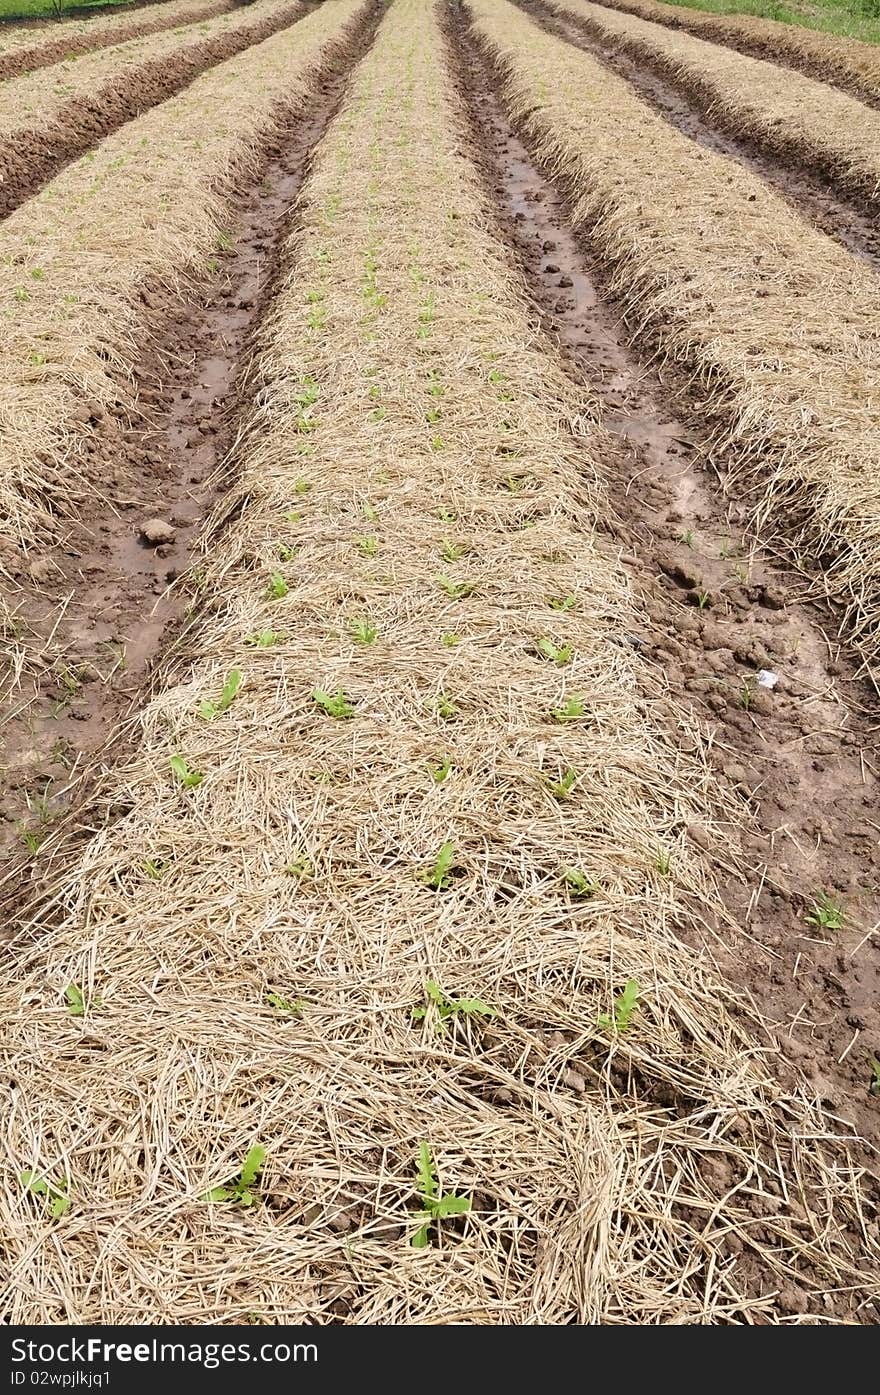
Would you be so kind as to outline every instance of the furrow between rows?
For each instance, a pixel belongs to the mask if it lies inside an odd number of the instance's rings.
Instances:
[[[0,1193],[10,1248],[12,1321],[183,1321],[605,1323],[776,1321],[780,1305],[748,1281],[742,1249],[806,1303],[831,1286],[878,1293],[876,1260],[856,1233],[858,1195],[842,1153],[801,1101],[780,1098],[727,989],[678,935],[717,909],[707,863],[685,830],[697,817],[711,825],[716,794],[704,763],[686,756],[660,731],[668,716],[627,636],[636,617],[620,570],[595,537],[606,502],[595,468],[608,442],[541,336],[464,144],[466,123],[433,3],[395,0],[314,158],[288,248],[290,267],[269,315],[238,460],[240,481],[219,510],[200,573],[200,621],[140,720],[134,755],[110,774],[89,818],[98,830],[72,862],[49,840],[53,885],[23,932],[2,986],[4,1077],[15,1081],[16,1105],[3,1139],[10,1176],[34,1169],[70,1201],[56,1222],[23,1186]]]
[[[597,60],[548,35],[504,0],[470,0],[476,31],[495,57],[511,108],[543,161],[559,177],[572,201],[574,222],[614,270],[613,284],[633,332],[646,338],[690,375],[708,423],[714,422],[713,453],[736,471],[737,489],[752,489],[757,518],[769,536],[777,529],[812,554],[823,587],[847,608],[852,633],[872,667],[877,663],[880,586],[880,497],[876,389],[880,344],[880,287],[876,278],[826,236],[814,231],[757,177],[723,157],[699,148],[653,113],[623,81]]]
[[[7,213],[72,159],[84,153],[101,138],[181,90],[200,73],[291,24],[306,12],[300,0],[257,0],[252,6],[183,28],[167,30],[38,71],[0,85],[0,216]]]

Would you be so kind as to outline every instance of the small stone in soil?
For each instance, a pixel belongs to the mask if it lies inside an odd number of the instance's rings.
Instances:
[[[177,534],[171,523],[158,517],[147,519],[140,527],[140,535],[144,542],[151,546],[158,546],[173,543]]]

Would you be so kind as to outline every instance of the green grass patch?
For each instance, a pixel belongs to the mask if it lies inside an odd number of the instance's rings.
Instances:
[[[776,0],[663,0],[680,8],[689,8],[720,15],[735,14],[753,15],[792,25],[871,43],[880,43],[880,0],[806,0],[802,3],[792,0],[787,4],[776,3]]]

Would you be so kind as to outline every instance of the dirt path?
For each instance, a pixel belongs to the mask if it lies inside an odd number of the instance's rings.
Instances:
[[[570,231],[565,203],[512,128],[497,94],[489,67],[460,25],[456,31],[465,91],[489,186],[541,313],[571,368],[603,401],[603,424],[620,438],[621,451],[604,469],[618,517],[611,531],[650,619],[636,642],[662,666],[671,696],[692,707],[704,724],[717,773],[749,808],[753,825],[743,845],[714,850],[726,871],[724,898],[736,930],[719,925],[716,953],[726,975],[753,996],[789,1064],[804,1071],[831,1110],[870,1144],[861,1157],[874,1170],[878,1125],[868,1059],[880,1046],[880,823],[876,822],[880,781],[876,751],[880,722],[874,693],[856,679],[854,663],[834,637],[835,618],[804,599],[809,579],[795,574],[744,531],[746,508],[724,495],[718,479],[701,465],[699,405],[688,401],[629,345],[600,264]],[[845,906],[844,933],[821,932],[805,921],[822,890]],[[761,669],[779,676],[772,692],[757,682]]]
[[[239,381],[249,362],[251,341],[275,275],[277,245],[314,148],[341,100],[351,67],[370,41],[376,19],[367,24],[343,67],[328,73],[306,120],[295,113],[264,152],[261,165],[229,212],[228,246],[217,253],[214,279],[183,300],[159,286],[145,288],[144,341],[152,346],[132,368],[144,417],[129,426],[94,403],[93,421],[106,478],[121,488],[111,489],[119,508],[104,500],[67,534],[64,546],[17,573],[3,593],[25,663],[6,672],[0,695],[7,711],[0,740],[1,770],[0,868],[8,860],[0,885],[15,897],[23,859],[87,792],[79,777],[109,740],[118,757],[120,723],[144,700],[153,663],[181,631],[188,604],[173,586],[178,574],[191,563],[194,541],[223,484],[222,465],[236,434]],[[169,541],[150,547],[141,536],[141,525],[158,516],[169,528]]]
[[[629,82],[638,94],[673,126],[703,147],[738,161],[766,182],[806,219],[880,273],[880,228],[875,214],[840,196],[826,179],[722,129],[723,115],[716,111],[711,118],[702,113],[697,102],[683,88],[598,35],[588,23],[564,17],[537,0],[515,0],[522,10],[549,32],[592,55]]]

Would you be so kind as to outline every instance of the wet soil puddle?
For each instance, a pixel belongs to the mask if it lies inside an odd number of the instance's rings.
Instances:
[[[809,580],[786,569],[746,532],[747,508],[721,490],[723,462],[707,462],[700,440],[699,405],[689,401],[632,350],[597,261],[573,234],[564,201],[513,129],[497,93],[495,75],[462,26],[451,31],[475,141],[502,228],[515,247],[539,313],[572,374],[600,397],[603,425],[618,442],[615,456],[600,461],[616,516],[608,526],[644,612],[643,652],[663,670],[672,700],[693,710],[707,735],[710,757],[721,781],[745,806],[750,820],[743,840],[734,826],[723,849],[712,845],[705,829],[688,832],[714,859],[730,921],[715,928],[711,951],[725,977],[750,993],[783,1057],[776,1069],[792,1085],[799,1067],[847,1136],[856,1131],[853,1153],[875,1170],[879,1103],[869,1094],[871,1057],[880,1049],[880,722],[875,693],[854,678],[855,666],[833,634],[833,618],[805,599]],[[807,920],[823,892],[843,910],[842,925],[819,926]],[[670,708],[673,740],[689,741]],[[772,690],[758,682],[762,670],[777,676]]]
[[[593,56],[628,82],[638,95],[680,132],[705,149],[737,161],[770,186],[804,218],[880,274],[880,229],[876,218],[841,199],[824,179],[749,145],[746,141],[724,133],[703,117],[687,95],[642,61],[632,58],[586,20],[567,19],[551,11],[537,0],[515,0],[519,7],[548,32]]]

